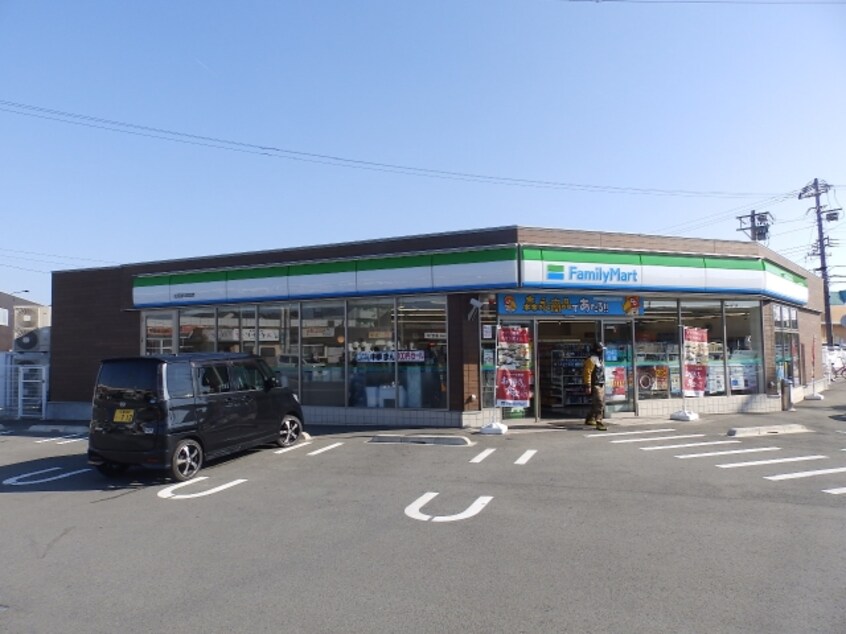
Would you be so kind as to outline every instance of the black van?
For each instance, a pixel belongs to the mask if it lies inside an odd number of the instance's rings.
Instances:
[[[270,368],[260,357],[244,354],[220,353],[190,353],[186,354],[107,359],[102,361],[95,386],[89,436],[88,461],[105,475],[112,476],[124,472],[131,464],[167,471],[174,480],[185,481],[195,476],[206,460],[259,445],[274,442],[283,447],[294,444],[303,432],[303,414],[298,398],[290,389],[279,386]]]

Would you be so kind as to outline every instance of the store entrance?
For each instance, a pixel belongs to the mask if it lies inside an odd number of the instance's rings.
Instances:
[[[582,380],[582,367],[592,345],[597,339],[599,322],[592,320],[588,321],[564,320],[560,321],[538,321],[537,350],[537,366],[540,400],[540,415],[541,419],[584,418],[589,402]]]
[[[589,397],[585,392],[582,374],[584,359],[590,354],[592,345],[598,340],[605,344],[606,388],[606,409],[608,413],[634,411],[634,388],[632,370],[632,332],[631,323],[626,321],[567,320],[563,321],[539,321],[537,325],[537,363],[538,389],[540,397],[540,418],[545,419],[585,418],[589,404]]]

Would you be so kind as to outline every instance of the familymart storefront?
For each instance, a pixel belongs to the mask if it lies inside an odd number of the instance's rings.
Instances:
[[[769,411],[780,408],[780,400],[771,398],[783,377],[798,386],[805,382],[801,361],[798,318],[809,297],[806,279],[766,260],[754,259],[523,248],[521,252],[521,291],[489,295],[481,322],[481,341],[484,408],[501,408],[503,418],[553,419],[583,417],[589,404],[580,369],[594,342],[601,341],[605,346],[607,411],[662,417],[686,406],[702,413],[736,411]],[[818,324],[818,314],[808,313],[805,318]]]
[[[332,423],[465,426],[504,418],[553,419],[583,416],[587,402],[580,367],[594,341],[606,345],[606,396],[610,413],[665,415],[680,408],[680,398],[694,399],[699,412],[773,409],[779,404],[768,396],[768,367],[785,361],[775,347],[773,309],[796,315],[809,298],[806,279],[763,258],[718,257],[539,247],[520,244],[386,257],[135,276],[132,301],[140,314],[144,354],[198,351],[234,351],[258,353],[274,367],[281,382],[298,392],[311,420]],[[800,381],[798,332],[788,365]]]

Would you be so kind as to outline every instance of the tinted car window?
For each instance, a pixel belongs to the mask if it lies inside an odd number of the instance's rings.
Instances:
[[[234,390],[263,390],[266,378],[258,364],[254,363],[247,363],[243,364],[239,363],[232,366],[231,371],[231,376]]]
[[[205,366],[199,369],[199,382],[201,394],[210,394],[230,391],[230,380],[228,368],[223,364],[218,365],[213,365]]]
[[[151,397],[158,397],[158,371],[159,363],[156,359],[146,360],[134,359],[130,360],[114,360],[104,362],[101,366],[95,391],[95,398],[118,400],[147,400]]]
[[[183,363],[176,364],[166,364],[167,387],[169,396],[173,398],[191,398],[194,394],[193,381],[190,365]]]

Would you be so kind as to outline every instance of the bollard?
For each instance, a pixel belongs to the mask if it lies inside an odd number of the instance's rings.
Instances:
[[[782,411],[795,411],[793,405],[791,395],[791,382],[783,378],[780,385],[781,389],[781,397]]]

